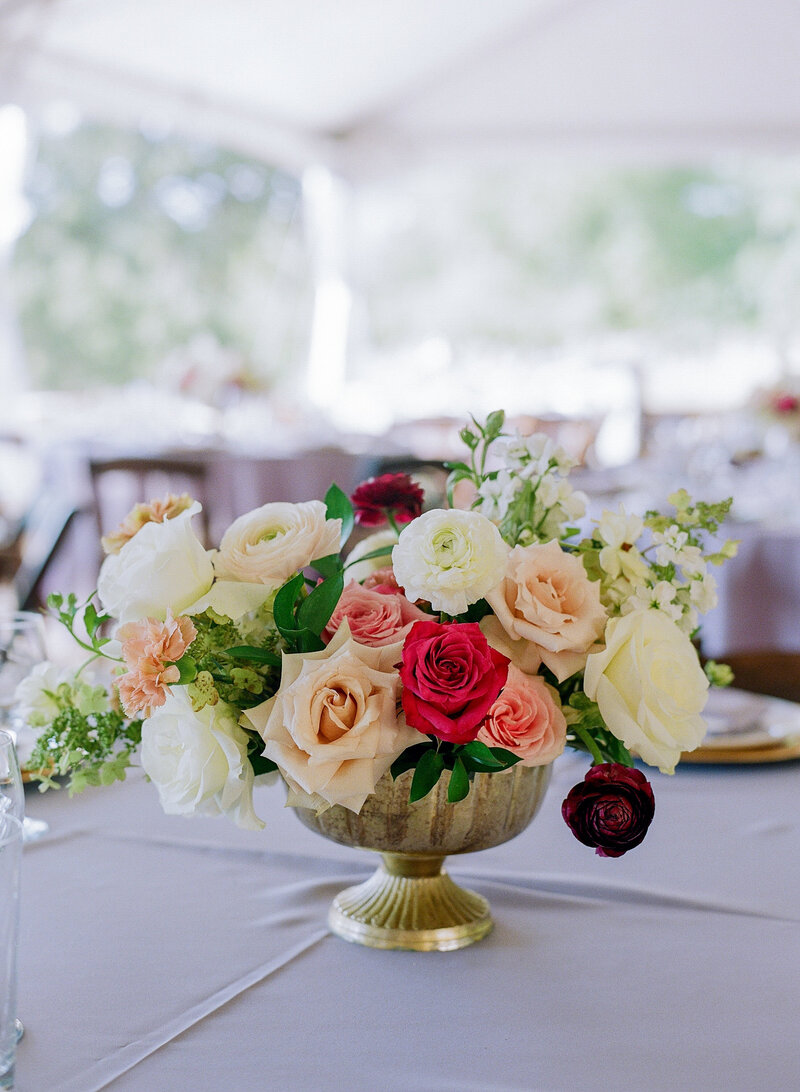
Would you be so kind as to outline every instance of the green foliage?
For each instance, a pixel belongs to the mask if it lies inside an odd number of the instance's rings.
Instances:
[[[179,663],[182,673],[181,681],[190,683],[190,696],[196,708],[215,701],[217,697],[242,709],[250,708],[274,694],[280,681],[280,636],[274,629],[264,626],[260,645],[243,644],[237,627],[229,620],[219,622],[219,616],[208,611],[193,617],[197,635],[190,648],[191,656],[185,656]],[[183,677],[184,663],[187,659],[194,666],[193,676],[190,664],[186,665],[186,678]]]
[[[79,603],[75,594],[71,593],[65,597],[59,593],[53,593],[48,596],[47,606],[54,615],[68,630],[78,645],[95,656],[101,656],[119,662],[118,657],[109,657],[102,649],[109,643],[110,639],[101,635],[101,627],[112,619],[110,615],[98,612],[93,602],[96,593],[94,591],[85,602]],[[82,625],[85,632],[85,638],[76,633],[75,625]]]
[[[128,721],[121,711],[112,709],[86,715],[71,705],[62,709],[47,731],[38,738],[29,762],[33,779],[40,781],[40,790],[58,786],[53,777],[69,775],[68,789],[70,795],[81,792],[88,786],[107,785],[124,778],[132,756],[141,741],[141,720]]]
[[[414,770],[409,797],[411,802],[421,799],[434,788],[445,770],[451,770],[447,799],[449,803],[455,803],[467,796],[472,781],[476,773],[496,773],[510,768],[520,761],[519,757],[502,748],[491,748],[477,740],[464,744],[452,744],[429,735],[427,741],[408,748],[395,760],[390,769],[393,779],[410,770]]]

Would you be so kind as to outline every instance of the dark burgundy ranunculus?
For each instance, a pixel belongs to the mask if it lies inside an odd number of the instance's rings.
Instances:
[[[369,479],[358,486],[351,497],[355,512],[355,520],[364,527],[378,527],[387,522],[387,510],[397,524],[408,523],[421,514],[424,495],[422,488],[406,473],[388,473],[375,478]]]
[[[587,773],[583,782],[573,787],[562,804],[562,815],[577,839],[586,845],[595,848],[598,856],[619,857],[642,842],[653,817],[654,811],[654,797],[651,785],[640,771],[620,764],[606,763],[593,766]]]
[[[449,742],[460,744],[474,740],[487,714],[506,682],[509,659],[490,647],[477,623],[440,623],[433,621],[419,621],[414,623],[404,642],[400,678],[403,685],[402,702],[408,724],[424,733],[429,733]]]

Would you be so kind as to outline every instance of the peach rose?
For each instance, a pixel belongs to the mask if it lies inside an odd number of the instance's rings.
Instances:
[[[147,503],[137,503],[115,531],[101,538],[101,544],[105,554],[118,554],[122,548],[146,523],[153,522],[160,523],[173,518],[190,508],[194,502],[188,494],[184,493],[179,496],[168,494],[162,499],[155,499]]]
[[[401,657],[402,641],[376,649],[354,642],[346,619],[326,649],[315,653],[284,654],[280,689],[274,697],[243,714],[241,724],[258,732],[265,741],[264,755],[277,764],[289,788],[288,804],[323,810],[337,803],[357,813],[377,783],[402,751],[425,738],[398,718],[396,708],[400,679],[393,666]]]
[[[490,643],[506,655],[526,674],[535,674],[542,662],[562,681],[584,667],[589,649],[602,635],[607,619],[606,609],[601,604],[599,582],[591,582],[579,557],[565,552],[556,540],[547,543],[517,546],[510,552],[504,578],[484,596],[495,614],[481,621],[481,627]]]
[[[557,692],[540,677],[527,675],[511,664],[509,668],[506,685],[492,707],[476,738],[491,747],[502,747],[519,756],[524,766],[540,766],[551,762],[564,751],[566,740],[566,721],[557,698]]]
[[[345,588],[322,635],[323,640],[328,644],[346,617],[353,639],[364,645],[378,647],[404,640],[415,620],[431,618],[410,602],[401,594],[387,585],[370,590],[364,587],[352,580]]]

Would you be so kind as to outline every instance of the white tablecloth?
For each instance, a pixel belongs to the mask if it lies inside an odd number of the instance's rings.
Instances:
[[[326,908],[336,891],[369,875],[376,857],[326,842],[301,826],[276,787],[257,790],[257,803],[269,827],[261,834],[240,832],[226,820],[185,820],[162,815],[154,789],[139,778],[69,800],[65,792],[28,796],[28,812],[48,819],[51,835],[24,850],[19,1011],[28,1031],[17,1052],[19,1092],[84,1092],[109,1087],[119,1092],[257,1092],[262,1089],[433,1092],[638,1089],[767,1090],[800,1088],[800,765],[712,768],[683,766],[672,778],[653,773],[657,817],[643,845],[622,859],[601,859],[575,840],[560,818],[560,801],[588,766],[582,755],[559,760],[543,811],[518,839],[492,850],[449,860],[452,875],[489,897],[497,926],[483,943],[452,953],[379,952],[346,943],[326,932]]]

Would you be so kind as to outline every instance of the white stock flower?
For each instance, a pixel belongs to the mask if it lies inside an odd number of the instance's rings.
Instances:
[[[658,581],[655,586],[638,586],[630,598],[622,607],[622,614],[626,615],[642,610],[656,609],[675,622],[679,621],[683,613],[683,608],[677,600],[679,590],[671,583],[667,581]]]
[[[435,509],[421,515],[404,528],[392,553],[392,561],[396,579],[412,602],[418,599],[430,602],[433,609],[451,615],[463,614],[469,606],[485,596],[503,577],[508,548],[495,525],[486,516],[474,511]]]
[[[688,637],[659,610],[640,610],[610,620],[606,629],[606,648],[588,656],[584,678],[584,691],[598,705],[606,725],[630,750],[665,773],[672,773],[683,751],[694,750],[700,743],[707,729],[701,714],[705,705],[709,683]]]
[[[481,503],[478,510],[484,515],[494,521],[499,522],[505,517],[516,496],[522,488],[522,480],[518,477],[510,474],[508,470],[504,469],[498,472],[497,478],[484,480],[477,493],[481,498]]]
[[[559,483],[558,502],[567,519],[574,520],[582,518],[585,514],[588,501],[587,495],[583,491],[574,490],[568,481],[563,480]]]
[[[315,559],[337,553],[340,545],[341,519],[327,520],[325,503],[316,500],[294,504],[281,502],[268,503],[236,519],[223,536],[213,565],[219,577],[228,579],[263,584],[276,588]]]
[[[691,581],[689,587],[689,592],[691,601],[700,613],[706,613],[717,605],[717,585],[716,580],[712,574],[706,573],[702,577]]]
[[[164,620],[169,609],[176,617],[210,589],[214,574],[210,556],[192,531],[191,518],[202,509],[196,501],[191,507],[173,518],[160,522],[147,523],[115,554],[107,556],[101,567],[98,582],[98,595],[105,610],[122,623],[149,617]]]
[[[181,687],[167,695],[164,705],[156,709],[143,723],[141,758],[143,770],[156,786],[163,809],[168,814],[216,816],[222,814],[230,815],[242,829],[261,830],[265,824],[254,813],[252,797],[254,778],[252,766],[247,758],[248,735],[237,723],[238,711],[223,702],[205,706],[198,712],[194,711],[185,688]]]

